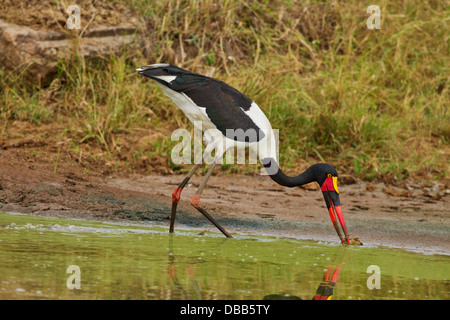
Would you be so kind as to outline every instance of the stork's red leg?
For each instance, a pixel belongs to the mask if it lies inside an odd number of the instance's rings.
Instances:
[[[171,215],[169,232],[172,233],[174,232],[174,224],[176,213],[177,205],[180,199],[182,190],[188,182],[195,172],[201,165],[202,164],[196,164],[191,170],[188,174],[173,192],[172,195],[172,208]]]
[[[205,210],[200,202],[200,196],[202,192],[205,187],[208,180],[211,175],[216,164],[216,162],[213,162],[204,179],[201,183],[195,194],[191,200],[191,204],[200,212],[213,224],[228,238],[232,238],[232,237],[214,218]]]

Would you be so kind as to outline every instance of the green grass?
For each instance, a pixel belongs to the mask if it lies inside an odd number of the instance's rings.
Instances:
[[[207,73],[232,85],[253,99],[264,111],[275,128],[280,130],[280,165],[292,173],[319,160],[335,164],[339,171],[367,179],[422,177],[440,178],[449,176],[450,134],[449,95],[449,4],[444,1],[380,1],[382,24],[380,30],[370,30],[365,26],[368,15],[365,10],[371,3],[363,1],[347,1],[336,4],[330,1],[211,1],[134,1],[117,1],[129,6],[145,20],[145,45],[135,50],[131,48],[119,55],[88,62],[77,56],[68,61],[59,61],[58,77],[46,88],[31,87],[20,75],[2,70],[0,80],[0,119],[4,122],[16,120],[28,121],[33,125],[64,123],[73,148],[99,147],[119,161],[125,159],[132,170],[140,157],[157,155],[170,159],[170,152],[176,143],[170,140],[171,131],[177,128],[193,128],[182,113],[154,84],[135,74],[134,67],[151,63],[168,62],[201,73]],[[224,164],[221,169],[228,172],[256,172],[255,166],[233,168]],[[180,169],[169,161],[170,168]],[[143,134],[146,138],[144,142],[139,140]]]

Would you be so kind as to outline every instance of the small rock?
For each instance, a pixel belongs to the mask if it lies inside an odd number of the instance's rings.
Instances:
[[[350,238],[349,240],[349,244],[352,245],[357,245],[361,246],[364,244],[358,239],[360,238],[356,237],[354,238]]]

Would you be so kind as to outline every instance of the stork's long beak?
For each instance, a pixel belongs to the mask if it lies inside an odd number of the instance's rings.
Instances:
[[[321,188],[329,213],[331,220],[336,231],[340,239],[343,244],[349,244],[349,238],[348,233],[342,211],[340,203],[339,192],[337,186],[337,177],[328,177],[322,185]],[[343,238],[341,231],[341,227],[344,233],[344,237]],[[338,225],[337,219],[341,225]]]

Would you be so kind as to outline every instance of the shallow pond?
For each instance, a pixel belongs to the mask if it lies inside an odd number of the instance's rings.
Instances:
[[[349,247],[332,243],[246,236],[227,239],[220,234],[210,233],[198,236],[198,231],[179,231],[174,235],[169,235],[166,228],[49,218],[0,213],[0,299],[257,299],[285,298],[294,299],[330,298],[339,300],[358,299],[450,299],[450,256],[419,254],[396,249],[373,247]]]

